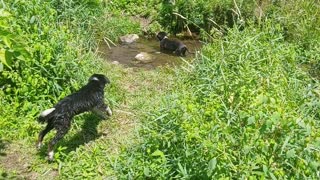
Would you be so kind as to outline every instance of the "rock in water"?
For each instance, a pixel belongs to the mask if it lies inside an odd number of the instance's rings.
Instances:
[[[112,61],[112,64],[117,65],[119,64],[119,61]]]
[[[122,36],[120,37],[120,41],[125,44],[130,44],[138,40],[139,38],[140,37],[136,34],[127,34],[129,35]]]
[[[139,61],[137,62],[145,63],[149,63],[153,61],[153,57],[149,54],[145,52],[142,52],[140,53],[135,56],[135,60]]]

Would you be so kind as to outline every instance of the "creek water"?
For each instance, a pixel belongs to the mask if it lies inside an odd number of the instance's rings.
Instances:
[[[166,53],[160,52],[159,41],[155,39],[150,39],[140,38],[138,41],[131,44],[120,44],[116,46],[112,46],[109,48],[107,44],[103,42],[99,45],[98,52],[101,57],[109,62],[118,63],[126,67],[135,67],[149,69],[153,69],[159,66],[169,65],[170,66],[178,65],[182,61],[179,57],[172,53]],[[181,40],[188,48],[190,52],[194,52],[199,51],[202,45],[200,41],[196,40]],[[147,63],[142,63],[134,59],[136,55],[141,52],[145,52],[151,55],[154,61]],[[186,51],[186,57],[182,57],[187,60],[187,61],[194,58],[195,54],[191,54]]]

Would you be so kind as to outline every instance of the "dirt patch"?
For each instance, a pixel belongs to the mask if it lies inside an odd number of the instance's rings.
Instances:
[[[0,156],[0,168],[2,171],[0,175],[0,179],[32,179],[30,180],[37,179],[47,179],[44,177],[50,177],[50,179],[55,179],[58,175],[58,171],[52,168],[53,169],[48,169],[41,174],[33,170],[37,165],[35,164],[36,150],[31,150],[31,147],[26,147],[27,142],[11,142],[6,148],[4,152],[5,152],[5,156]]]

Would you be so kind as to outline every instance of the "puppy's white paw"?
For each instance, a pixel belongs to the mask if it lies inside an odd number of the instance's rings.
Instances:
[[[107,107],[106,109],[108,116],[112,116],[112,112],[110,108],[111,107]]]
[[[39,151],[42,146],[42,143],[40,142],[36,144],[36,147]]]
[[[52,151],[51,150],[48,154],[48,159],[49,161],[53,161],[54,157],[54,152]]]

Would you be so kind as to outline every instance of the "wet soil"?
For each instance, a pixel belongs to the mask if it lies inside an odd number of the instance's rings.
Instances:
[[[107,44],[103,41],[99,46],[98,51],[100,56],[108,61],[112,63],[117,63],[121,64],[125,67],[135,67],[149,69],[153,69],[157,67],[167,65],[172,66],[177,65],[181,62],[181,58],[172,53],[166,53],[160,52],[159,41],[155,39],[148,39],[140,38],[138,41],[131,44],[119,44],[115,47],[113,46],[109,48]],[[181,40],[188,48],[190,52],[194,52],[199,51],[202,45],[200,41],[196,40]],[[148,63],[142,63],[134,60],[135,56],[141,52],[149,53],[153,57],[153,61]],[[187,52],[185,59],[189,60],[194,58],[195,54],[191,54]]]

